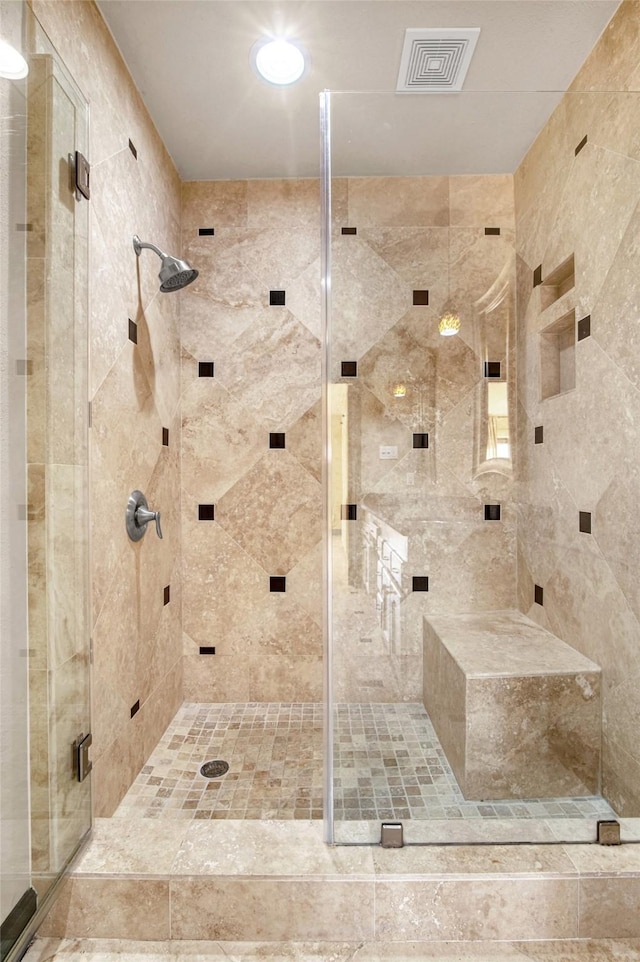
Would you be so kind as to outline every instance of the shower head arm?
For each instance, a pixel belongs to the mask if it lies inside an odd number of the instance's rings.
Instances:
[[[154,245],[153,244],[141,241],[137,234],[133,236],[133,244],[134,250],[137,256],[140,256],[141,251],[144,247],[153,250],[163,261],[167,255]]]

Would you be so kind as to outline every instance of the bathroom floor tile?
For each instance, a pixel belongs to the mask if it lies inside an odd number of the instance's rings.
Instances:
[[[236,819],[320,819],[323,815],[323,705],[310,703],[254,703],[202,704],[186,703],[181,707],[114,815],[120,817],[172,818],[185,820]],[[598,797],[550,799],[514,799],[484,803],[464,799],[425,709],[419,704],[338,704],[334,716],[334,808],[336,821],[377,821],[391,819],[482,821],[615,817],[608,804]],[[218,760],[228,763],[228,771],[211,779],[200,773],[204,762]]]

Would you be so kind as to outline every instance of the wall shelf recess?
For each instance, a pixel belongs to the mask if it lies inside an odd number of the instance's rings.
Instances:
[[[573,254],[563,262],[544,279],[541,285],[540,302],[540,307],[542,311],[546,310],[566,293],[575,286],[575,271],[574,256]]]
[[[540,392],[542,400],[563,394],[575,388],[575,346],[576,342],[575,323],[575,310],[572,310],[540,332],[539,337],[540,372]]]

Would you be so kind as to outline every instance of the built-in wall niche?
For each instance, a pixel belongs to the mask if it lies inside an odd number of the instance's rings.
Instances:
[[[542,281],[540,299],[541,297],[541,310],[545,310],[557,301],[566,293],[575,286],[575,270],[574,255],[572,254]]]
[[[572,310],[540,332],[539,337],[540,376],[541,400],[563,394],[575,388],[575,310]]]

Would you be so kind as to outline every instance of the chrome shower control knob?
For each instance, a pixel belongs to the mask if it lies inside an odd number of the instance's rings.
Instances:
[[[148,523],[155,520],[156,532],[159,538],[163,538],[161,527],[161,519],[160,512],[149,510],[147,499],[141,491],[136,490],[131,493],[128,500],[126,512],[126,529],[131,540],[138,541],[145,535]]]

